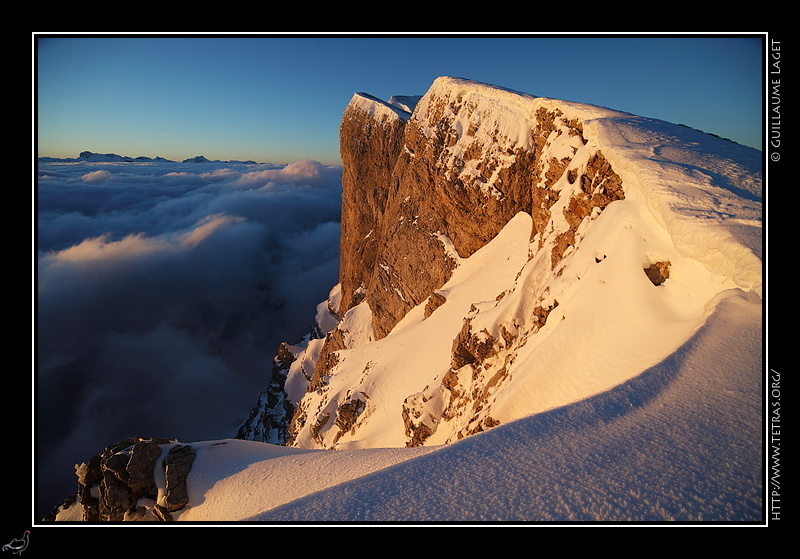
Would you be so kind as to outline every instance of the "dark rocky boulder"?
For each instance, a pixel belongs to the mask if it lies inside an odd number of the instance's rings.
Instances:
[[[82,510],[82,520],[89,522],[111,522],[136,520],[167,521],[172,520],[171,514],[184,508],[189,502],[187,479],[196,454],[190,445],[177,444],[175,440],[164,438],[131,437],[107,447],[99,454],[76,466],[78,486],[77,494],[69,497],[43,520],[50,521],[58,520],[61,513],[74,506],[80,506]],[[156,468],[163,467],[164,488],[159,488],[156,478]]]

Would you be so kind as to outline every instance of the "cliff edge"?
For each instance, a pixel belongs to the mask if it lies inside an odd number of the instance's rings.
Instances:
[[[299,346],[283,347],[291,356],[277,372],[292,413],[285,439],[290,446],[339,449],[378,446],[413,446],[447,443],[515,419],[573,402],[628,380],[663,359],[696,331],[728,289],[761,296],[761,180],[759,152],[689,128],[600,107],[534,96],[470,80],[442,76],[423,96],[384,101],[363,93],[355,94],[343,114],[340,136],[344,168],[340,282],[318,308],[317,334]],[[252,421],[241,430],[240,437],[259,439]]]

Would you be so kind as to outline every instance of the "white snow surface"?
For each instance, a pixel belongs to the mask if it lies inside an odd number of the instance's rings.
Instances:
[[[291,523],[414,522],[445,524],[456,522],[555,522],[756,521],[762,518],[762,501],[760,309],[752,297],[741,293],[726,295],[708,321],[676,351],[629,382],[576,403],[521,419],[448,445],[413,448],[380,448],[336,451],[287,448],[252,441],[228,440],[193,443],[198,454],[188,480],[191,504],[176,520]],[[76,507],[62,513],[63,521],[78,513]]]
[[[433,85],[481,102],[507,124],[507,138],[520,138],[517,114],[532,115],[538,106],[554,107],[582,121],[588,148],[600,149],[623,180],[626,196],[583,224],[580,244],[561,261],[561,272],[542,287],[541,280],[549,272],[549,251],[536,252],[529,215],[520,212],[491,243],[459,263],[450,281],[440,291],[447,301],[425,320],[424,303],[411,311],[386,338],[375,341],[369,327],[370,311],[364,302],[341,319],[351,338],[326,386],[327,394],[367,394],[369,414],[355,436],[343,436],[334,450],[314,449],[312,441],[299,440],[297,449],[239,440],[195,442],[197,457],[189,477],[190,505],[176,517],[180,521],[281,522],[398,522],[755,521],[763,520],[762,350],[763,346],[761,153],[694,130],[609,109],[528,96],[446,77]],[[495,334],[502,325],[516,324],[522,331],[533,304],[558,301],[546,324],[512,349],[508,383],[493,396],[493,415],[502,425],[454,442],[444,423],[423,448],[403,448],[406,438],[398,414],[404,398],[430,387],[449,366],[452,341],[471,311],[476,328]],[[301,348],[286,385],[297,398],[305,388],[299,365],[319,351],[320,340]],[[671,263],[669,280],[655,287],[641,270],[661,259]],[[338,306],[338,285],[319,313]],[[426,95],[415,110],[425,110]]]
[[[377,119],[396,119],[407,120],[412,112],[409,109],[413,110],[413,98],[393,98],[388,102],[381,100],[363,92],[354,93],[350,103],[358,107],[363,111]]]

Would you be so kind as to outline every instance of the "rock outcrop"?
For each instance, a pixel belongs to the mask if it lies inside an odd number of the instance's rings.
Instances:
[[[189,501],[187,480],[195,455],[191,445],[178,444],[171,439],[134,437],[124,440],[105,448],[101,454],[95,455],[76,467],[78,486],[77,494],[66,499],[63,504],[55,508],[45,520],[68,519],[92,522],[143,521],[171,521],[173,514],[185,507]]]
[[[239,428],[236,437],[240,439],[261,441],[281,445],[286,443],[288,439],[288,422],[294,412],[294,407],[287,397],[285,390],[286,378],[291,364],[295,361],[295,357],[287,343],[281,343],[273,360],[270,381],[268,387],[259,396],[257,403],[251,411],[249,417]]]

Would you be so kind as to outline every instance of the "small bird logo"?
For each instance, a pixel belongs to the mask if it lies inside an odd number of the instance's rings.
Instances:
[[[15,554],[19,555],[26,549],[29,543],[29,539],[30,531],[26,529],[22,538],[16,538],[11,541],[3,546],[3,551],[10,551]]]

